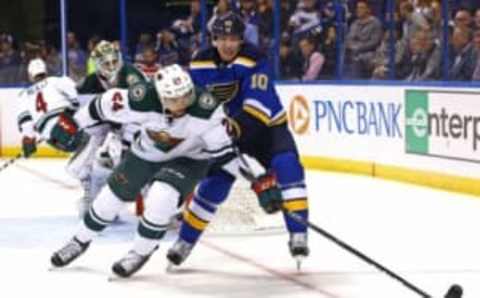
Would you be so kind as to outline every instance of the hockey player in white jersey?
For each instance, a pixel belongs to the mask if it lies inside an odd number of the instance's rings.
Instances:
[[[121,277],[128,277],[140,269],[156,249],[159,241],[165,234],[168,223],[184,199],[208,171],[210,158],[228,161],[234,155],[230,138],[224,125],[226,120],[224,112],[219,102],[208,93],[194,87],[189,75],[179,65],[173,65],[156,72],[153,83],[139,83],[128,90],[114,89],[107,91],[102,97],[95,100],[87,107],[80,109],[75,118],[82,127],[100,121],[110,121],[124,124],[133,122],[142,123],[141,131],[137,133],[130,150],[120,164],[108,178],[108,186],[103,188],[85,216],[72,240],[51,256],[52,266],[59,267],[67,265],[85,252],[93,238],[111,222],[125,203],[133,200],[138,192],[148,183],[152,183],[145,202],[145,210],[140,220],[132,249],[112,267],[113,272]]]
[[[94,125],[84,129],[91,137],[87,145],[80,148],[70,160],[67,166],[67,172],[81,182],[84,192],[79,202],[79,217],[82,218],[92,202],[106,182],[107,177],[118,163],[121,151],[126,149],[131,141],[132,132],[137,129],[137,125],[114,125],[108,123]],[[97,67],[96,72],[88,76],[77,85],[77,90],[79,94],[79,100],[82,106],[94,98],[113,88],[127,89],[134,84],[147,81],[146,77],[132,65],[123,61],[118,45],[102,39],[97,45],[91,54],[95,61]]]
[[[75,84],[69,77],[47,77],[47,70],[44,61],[40,59],[34,59],[30,61],[27,69],[29,78],[33,85],[21,91],[19,95],[21,110],[18,116],[18,126],[22,135],[22,149],[24,157],[29,157],[37,151],[37,143],[44,140],[49,144],[57,149],[67,152],[73,152],[88,138],[85,134],[79,131],[78,126],[73,118],[73,113],[78,105],[77,100],[77,92],[75,88]]]

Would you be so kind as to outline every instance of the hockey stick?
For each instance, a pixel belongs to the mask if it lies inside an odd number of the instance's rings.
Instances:
[[[18,153],[16,156],[8,160],[0,166],[0,172],[1,172],[5,169],[9,167],[9,166],[13,164],[19,159],[23,157],[23,153]]]
[[[334,236],[330,233],[302,217],[298,214],[288,211],[282,205],[281,210],[292,219],[298,223],[308,227],[341,247],[364,261],[380,270],[401,283],[409,289],[424,298],[430,298],[433,297],[401,276],[379,263],[353,247],[345,242]],[[252,169],[243,155],[242,156],[237,147],[235,150],[238,156],[240,161],[244,167],[241,171],[245,178],[251,182],[255,181],[255,176]],[[462,287],[458,285],[452,285],[444,297],[447,298],[461,298],[463,293]]]
[[[21,152],[12,158],[8,160],[0,166],[0,172],[7,168],[23,157],[24,157],[23,152]],[[45,140],[41,139],[36,142],[36,145],[38,145],[44,141]]]

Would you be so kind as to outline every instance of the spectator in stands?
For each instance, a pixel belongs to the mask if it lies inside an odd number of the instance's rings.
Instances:
[[[474,16],[474,28],[475,30],[480,29],[480,8],[479,8],[477,9],[476,10]]]
[[[448,80],[463,81],[470,81],[474,72],[476,56],[474,55],[474,51],[471,42],[471,30],[458,27],[454,29],[452,36],[452,47],[449,71],[448,76]]]
[[[208,31],[211,32],[211,31],[213,24],[218,17],[225,15],[231,11],[232,9],[229,0],[218,0],[218,4],[214,7],[212,16],[209,20],[207,24]]]
[[[149,47],[155,46],[152,35],[148,32],[144,32],[140,34],[139,39],[136,45],[135,49],[135,53],[134,60],[137,61],[141,59],[143,54],[144,48]]]
[[[95,48],[95,46],[99,43],[101,39],[98,35],[94,35],[88,40],[87,45],[87,55],[86,72],[87,76],[91,74],[96,72],[96,63],[93,57],[92,58],[92,53]]]
[[[370,78],[373,69],[369,68],[372,64],[368,62],[372,59],[376,49],[380,45],[383,35],[382,25],[376,16],[372,16],[368,2],[364,0],[358,0],[356,8],[356,13],[357,19],[352,24],[346,38],[346,50],[347,76],[354,78]]]
[[[200,48],[201,44],[201,35],[200,12],[200,0],[195,0],[190,2],[190,15],[185,19],[176,19],[173,23],[170,29],[174,34],[176,38],[176,42],[178,46],[179,60],[179,64],[187,67],[193,54],[196,50]]]
[[[201,5],[200,0],[192,0],[190,3],[190,14],[186,21],[190,31],[191,31],[195,34],[199,34],[201,30],[201,14],[200,16],[201,9]]]
[[[325,37],[323,41],[320,45],[321,52],[325,57],[325,61],[320,74],[319,79],[331,79],[335,75],[336,71],[336,56],[337,52],[336,43],[336,28],[332,26],[326,28],[326,32]]]
[[[431,7],[432,0],[414,0],[413,3],[415,8],[415,12],[416,12],[424,16],[425,19],[430,19],[432,14],[432,5]]]
[[[144,47],[141,59],[136,62],[135,65],[144,75],[150,79],[152,79],[154,75],[161,67],[161,66],[158,62],[158,55],[154,47]]]
[[[86,72],[86,53],[81,49],[75,33],[71,32],[68,32],[67,35],[68,60],[69,71],[69,75],[73,80],[77,82],[85,76]]]
[[[384,37],[381,44],[377,49],[372,61],[373,67],[372,79],[387,79],[389,75],[391,65],[390,64],[390,56],[391,52],[390,39],[390,31],[386,31],[384,34]],[[398,37],[401,35],[401,29],[397,28],[395,32],[395,50],[394,63],[396,67],[399,63],[404,55],[407,48],[407,41],[404,39]]]
[[[258,26],[259,22],[259,17],[256,8],[256,4],[255,0],[240,0],[240,15],[243,19],[246,26],[245,29],[245,40],[257,46],[259,45],[259,30]]]
[[[63,65],[61,56],[57,49],[54,46],[46,44],[46,42],[41,44],[40,50],[40,54],[41,58],[45,61],[47,67],[47,71],[50,75],[54,75],[58,76],[62,74],[62,65]]]
[[[465,30],[469,30],[472,28],[473,22],[472,16],[470,11],[468,9],[464,8],[460,8],[455,14],[454,21],[454,26],[455,28],[459,28]]]
[[[313,31],[321,32],[322,28],[320,15],[322,15],[320,11],[317,7],[317,0],[303,0],[298,2],[296,12],[290,17],[289,22],[290,29],[293,33],[293,42],[304,35],[314,33]]]
[[[410,71],[404,80],[411,81],[423,81],[436,80],[440,77],[441,55],[440,47],[435,43],[431,31],[427,30],[420,30],[415,32],[412,38],[411,46],[413,47],[408,63],[410,63]]]
[[[15,49],[14,49],[12,36],[8,34],[4,34],[0,36],[0,69],[9,68],[14,68],[20,63],[20,59],[19,55]]]
[[[282,31],[286,31],[289,26],[290,19],[293,14],[294,14],[296,7],[296,5],[297,1],[287,0],[281,0],[281,6],[280,8],[281,12],[280,23],[281,29]]]
[[[317,49],[316,44],[316,40],[310,37],[304,37],[300,40],[299,45],[304,61],[303,67],[302,80],[306,81],[309,80],[318,80],[319,76],[325,61],[324,55]]]
[[[476,81],[480,81],[480,29],[476,29],[473,36],[473,42],[474,52],[476,59],[474,72],[472,78],[472,80]]]
[[[300,78],[301,70],[299,66],[301,66],[301,62],[298,55],[295,54],[292,50],[290,38],[289,34],[285,31],[282,35],[280,47],[280,61],[279,65],[280,71],[280,80],[287,80],[298,79]]]
[[[410,40],[413,33],[419,30],[429,30],[430,28],[429,24],[426,17],[421,13],[415,10],[413,4],[407,1],[405,1],[400,3],[399,10],[399,15],[400,19],[399,20],[402,24],[402,37],[408,40]]]
[[[443,29],[441,5],[440,0],[433,0],[431,3],[431,15],[429,19],[428,19],[432,34],[436,40],[437,41],[441,44],[443,43],[443,35],[442,33]]]
[[[159,58],[159,62],[162,67],[177,63],[179,60],[178,46],[175,40],[175,36],[169,29],[165,29],[160,31],[157,35],[157,41],[156,50],[158,54]]]
[[[259,36],[259,47],[266,52],[270,49],[273,37],[273,0],[258,0],[257,4],[258,16],[259,20],[258,24]]]
[[[13,39],[11,35],[5,33],[0,35],[0,83],[19,83],[19,75],[21,59],[20,58],[20,54],[15,49],[13,45]]]

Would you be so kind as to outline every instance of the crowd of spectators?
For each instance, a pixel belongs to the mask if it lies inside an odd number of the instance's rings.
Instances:
[[[412,81],[426,81],[446,79],[456,81],[480,80],[480,5],[473,1],[461,1],[449,0],[448,45],[445,40],[441,0],[396,0],[392,20],[383,1],[357,0],[281,0],[281,33],[279,57],[279,79],[313,80],[342,78],[347,79],[390,79]],[[133,63],[148,76],[152,76],[159,68],[175,63],[187,66],[193,53],[202,46],[201,17],[200,0],[191,0],[189,16],[181,18],[173,18],[169,27],[161,28],[156,32],[144,32],[139,35],[136,45],[130,49],[123,49],[127,60]],[[0,83],[23,83],[27,81],[26,68],[28,61],[34,57],[41,57],[46,61],[50,74],[62,74],[62,60],[58,49],[43,40],[20,42],[11,33],[3,32],[0,36]],[[216,18],[234,10],[243,17],[246,25],[245,40],[256,45],[263,51],[270,54],[274,52],[273,27],[273,0],[218,0],[214,6],[210,6],[207,22],[208,30]],[[95,71],[95,64],[89,54],[97,43],[101,40],[101,36],[93,35],[84,46],[78,41],[75,32],[67,32],[68,75],[77,81]]]

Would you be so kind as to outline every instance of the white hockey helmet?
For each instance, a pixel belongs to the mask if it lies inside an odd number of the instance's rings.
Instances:
[[[173,64],[157,71],[154,77],[154,85],[164,108],[174,112],[184,110],[193,103],[195,97],[194,90],[194,85],[190,76],[182,67],[177,64]]]
[[[92,56],[95,62],[97,70],[109,83],[113,83],[116,79],[119,72],[123,65],[122,56],[118,44],[102,40],[96,46],[92,52]]]
[[[29,78],[33,83],[34,81],[37,76],[42,74],[46,75],[47,73],[47,68],[45,63],[42,59],[38,58],[35,58],[30,61],[28,65],[27,71],[28,71]]]

